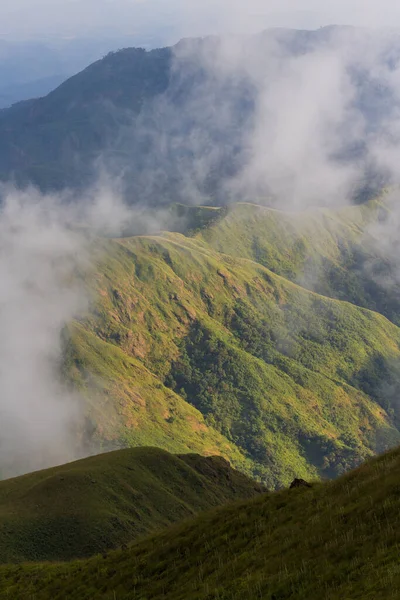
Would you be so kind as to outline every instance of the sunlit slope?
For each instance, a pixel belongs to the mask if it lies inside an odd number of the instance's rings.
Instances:
[[[97,556],[87,561],[55,565],[32,565],[20,567],[0,567],[0,593],[6,598],[51,600],[72,599],[162,600],[206,600],[219,598],[225,600],[288,599],[321,600],[366,599],[381,600],[398,599],[400,591],[400,572],[398,562],[398,549],[400,541],[400,456],[398,450],[370,462],[334,482],[313,484],[312,488],[303,488],[264,495],[249,501],[220,508],[140,542],[127,550],[112,552],[107,557]]]
[[[396,253],[387,244],[386,236],[393,218],[388,197],[384,195],[378,199],[363,205],[344,208],[336,211],[327,209],[312,209],[301,212],[285,212],[250,204],[236,204],[220,214],[220,218],[206,228],[201,228],[196,237],[221,252],[234,256],[254,260],[275,272],[307,288],[327,296],[349,301],[363,307],[380,312],[396,323],[400,324],[400,291]]]
[[[94,330],[80,323],[71,324],[65,333],[64,374],[86,398],[87,416],[85,427],[86,444],[89,451],[97,452],[99,448],[106,450],[129,446],[156,446],[171,452],[197,452],[203,455],[222,455],[244,470],[249,470],[248,461],[237,448],[215,429],[207,425],[202,414],[180,396],[164,386],[161,380],[127,349],[116,344],[113,335],[98,333],[95,319],[92,323]]]
[[[198,455],[173,455],[156,448],[136,448],[104,454],[59,467],[0,482],[0,562],[66,559],[88,556],[128,543],[139,537],[190,516],[200,511],[233,500],[249,498],[263,491],[261,486],[230,467],[228,463],[219,457],[202,457]]]
[[[397,403],[397,379],[392,367],[399,359],[400,330],[380,314],[310,292],[255,262],[219,252],[200,239],[172,233],[156,236],[99,241],[96,248],[97,265],[89,285],[95,293],[91,315],[84,321],[69,328],[66,372],[92,400],[92,419],[97,428],[93,436],[136,444],[156,445],[180,451],[182,447],[215,453],[219,450],[236,465],[261,478],[270,486],[286,484],[295,476],[337,475],[358,464],[360,460],[399,442]],[[98,387],[99,401],[92,393]]]

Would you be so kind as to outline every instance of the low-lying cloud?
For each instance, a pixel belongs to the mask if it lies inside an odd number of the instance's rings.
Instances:
[[[81,456],[83,451],[78,434],[85,418],[85,406],[78,394],[71,390],[61,376],[62,354],[62,332],[65,325],[73,319],[84,315],[89,305],[83,279],[79,276],[90,268],[88,247],[91,232],[107,235],[117,235],[132,216],[104,182],[79,202],[71,202],[67,195],[55,196],[43,196],[32,188],[24,191],[4,186],[1,191],[3,203],[0,215],[0,477],[9,476],[69,461]]]
[[[152,211],[145,207],[130,207],[124,204],[118,191],[120,183],[100,174],[97,184],[77,198],[68,191],[55,195],[44,195],[34,188],[22,190],[9,186],[1,186],[0,236],[0,479],[67,462],[96,451],[95,447],[88,447],[85,438],[85,423],[87,415],[87,404],[77,391],[73,390],[63,374],[63,330],[72,320],[84,318],[90,308],[91,296],[86,284],[86,277],[92,268],[93,249],[92,242],[96,236],[115,237],[156,231],[177,222],[169,211]]]
[[[174,49],[168,90],[146,105],[118,140],[128,140],[126,154],[133,157],[132,164],[125,169],[132,182],[132,197],[136,200],[155,202],[178,200],[189,203],[227,203],[240,199],[270,203],[283,208],[299,208],[312,205],[336,205],[378,190],[382,182],[391,183],[397,179],[397,161],[400,130],[400,37],[391,33],[333,27],[312,32],[270,31],[254,36],[228,36],[182,41]]]
[[[81,405],[78,398],[67,390],[59,375],[61,355],[61,331],[64,325],[86,307],[84,294],[75,283],[74,270],[81,260],[80,253],[83,244],[72,230],[68,230],[59,213],[55,199],[44,199],[32,192],[22,193],[10,190],[5,192],[4,205],[0,215],[0,464],[0,475],[13,475],[75,458],[74,437],[75,422],[80,418]]]

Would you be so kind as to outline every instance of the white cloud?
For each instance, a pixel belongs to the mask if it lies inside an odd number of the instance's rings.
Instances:
[[[100,180],[98,186],[77,203],[66,202],[67,196],[43,196],[33,189],[23,191],[2,185],[0,192],[3,203],[0,215],[0,478],[63,463],[80,457],[85,450],[79,435],[83,434],[85,409],[83,401],[68,386],[61,374],[62,354],[62,330],[71,320],[85,314],[88,307],[88,300],[85,288],[78,274],[90,269],[87,234],[83,235],[81,225],[109,234],[117,235],[132,214],[123,206],[104,180]]]

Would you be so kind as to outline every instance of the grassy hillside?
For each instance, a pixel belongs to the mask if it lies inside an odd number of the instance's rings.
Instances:
[[[194,451],[204,454],[222,454],[243,470],[263,480],[270,487],[288,484],[294,477],[336,476],[359,464],[365,458],[399,443],[398,376],[400,329],[379,313],[307,290],[256,261],[249,251],[247,234],[263,209],[249,205],[240,205],[228,211],[196,211],[190,220],[192,234],[164,233],[160,235],[97,241],[93,250],[96,266],[87,282],[93,296],[91,314],[65,331],[65,373],[87,398],[90,405],[91,443],[102,439],[106,444],[157,445],[173,452]],[[342,238],[362,240],[364,226],[375,219],[380,203],[352,209],[352,218],[320,212],[306,220],[306,226],[321,232],[320,237],[308,234],[314,245],[306,252],[317,260],[324,253],[341,261]],[[280,250],[273,238],[277,223],[260,229],[259,237],[276,249],[277,260],[264,260],[276,270],[285,253],[292,256],[288,240]],[[291,216],[269,210],[266,218],[282,219],[284,231]],[[324,221],[333,222],[339,232],[329,238],[323,228]]]
[[[74,323],[65,331],[64,374],[86,399],[87,415],[85,426],[85,448],[94,452],[127,446],[156,446],[175,453],[196,452],[205,456],[222,455],[244,470],[248,470],[248,461],[235,445],[222,436],[216,429],[207,425],[202,414],[177,394],[163,385],[162,380],[149,370],[135,354],[125,347],[120,347],[114,340],[113,334],[93,332],[88,324]],[[92,317],[91,326],[96,327],[97,318]]]
[[[251,204],[235,204],[224,217],[198,233],[197,238],[204,241],[218,251],[235,256],[248,258],[307,288],[327,296],[351,302],[363,307],[380,312],[397,324],[400,324],[400,288],[397,275],[397,265],[390,254],[386,255],[382,239],[383,227],[393,218],[390,206],[384,195],[380,198],[362,206],[344,208],[340,210],[316,209],[298,213],[288,213]]]
[[[88,556],[125,544],[139,537],[195,514],[200,511],[232,500],[250,498],[264,490],[261,486],[230,467],[228,463],[219,457],[202,457],[198,455],[172,455],[160,449],[148,448],[137,448],[118,451],[94,457],[63,466],[0,482],[0,562],[67,559]]]
[[[302,488],[263,495],[252,500],[219,508],[138,543],[127,550],[68,564],[9,566],[0,568],[0,592],[3,597],[44,600],[71,599],[161,600],[220,599],[226,600],[287,599],[321,600],[362,599],[398,599],[400,591],[400,573],[398,562],[400,516],[400,452],[397,450],[372,461],[334,482],[313,484],[312,488]]]

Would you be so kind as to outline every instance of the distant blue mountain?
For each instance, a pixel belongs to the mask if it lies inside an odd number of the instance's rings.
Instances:
[[[254,123],[258,90],[257,80],[249,76],[253,67],[273,87],[273,74],[268,74],[270,47],[278,48],[282,65],[291,57],[306,55],[320,49],[323,53],[333,37],[339,40],[346,35],[349,49],[353,39],[364,35],[366,48],[371,34],[347,28],[327,27],[315,31],[271,30],[255,36],[229,38],[228,45],[232,56],[246,68],[229,69],[229,56],[226,70],[210,73],[206,63],[212,64],[221,48],[221,39],[217,37],[184,40],[174,47],[148,51],[136,47],[110,53],[63,83],[45,97],[20,103],[0,112],[0,179],[12,179],[21,184],[33,183],[43,190],[61,189],[66,186],[77,189],[87,186],[97,177],[100,167],[118,176],[130,201],[157,204],[188,200],[189,195],[198,195],[198,202],[224,203],[228,182],[238,174],[248,161],[247,133]],[[349,64],[349,73],[355,89],[354,105],[371,130],[379,128],[399,108],[386,85],[355,62]],[[383,184],[385,174],[362,162],[366,151],[362,140],[356,145],[350,143],[345,129],[340,133],[344,143],[336,160],[357,163],[360,170],[360,189],[356,192],[361,199]],[[381,65],[395,69],[399,63],[400,45],[398,36],[392,35],[378,59],[376,73]],[[58,56],[59,78],[78,58],[75,46],[63,46],[63,60]],[[35,79],[29,83],[35,90],[33,96],[41,95],[40,85],[53,85],[54,79],[39,83]],[[47,68],[53,59],[46,53],[43,62]]]

